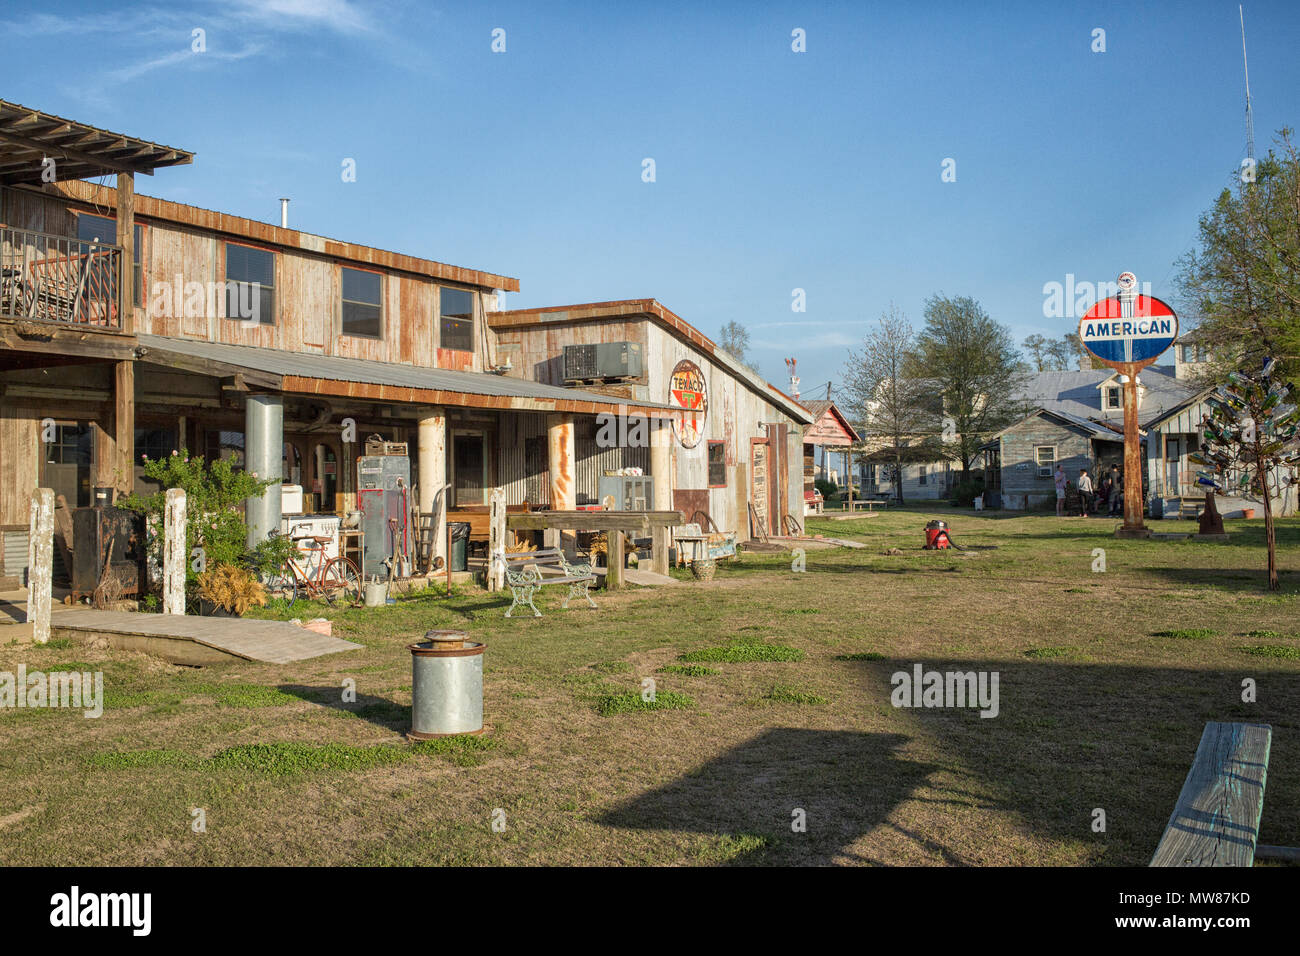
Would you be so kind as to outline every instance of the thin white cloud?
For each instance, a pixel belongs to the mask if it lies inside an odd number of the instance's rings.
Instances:
[[[183,63],[201,66],[214,62],[242,60],[255,55],[264,48],[259,44],[253,44],[241,50],[228,52],[218,51],[208,51],[197,53],[187,49],[174,52],[109,73],[108,77],[115,82],[126,82],[153,70]]]
[[[370,32],[376,29],[370,15],[358,5],[344,0],[239,0],[231,12],[236,19],[259,23],[271,28],[296,29],[305,26],[320,26],[343,33]]]
[[[4,27],[11,35],[38,38],[115,35],[128,57],[134,52],[136,61],[125,67],[107,72],[103,78],[110,84],[128,82],[156,70],[247,59],[270,48],[269,36],[280,34],[310,34],[325,31],[351,36],[365,34],[372,40],[384,38],[376,18],[363,6],[351,0],[229,0],[218,3],[201,4],[191,10],[174,7],[142,7],[109,14],[67,15],[40,13],[15,18]],[[208,49],[201,55],[190,50],[192,31],[197,28],[205,30]],[[232,35],[245,41],[241,49],[220,50],[221,40]],[[84,99],[91,95],[85,91],[78,97]]]

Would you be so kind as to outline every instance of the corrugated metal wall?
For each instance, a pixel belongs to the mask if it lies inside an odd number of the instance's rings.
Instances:
[[[501,480],[506,492],[507,504],[519,504],[526,501],[535,506],[549,506],[546,414],[538,413],[504,413],[501,417],[499,458]],[[595,418],[591,416],[575,416],[576,492],[579,504],[597,501],[598,480],[605,470],[615,470],[624,467],[639,467],[649,473],[649,448],[597,447]]]
[[[4,567],[4,575],[24,578],[28,563],[29,531],[7,531],[0,534],[3,539]]]

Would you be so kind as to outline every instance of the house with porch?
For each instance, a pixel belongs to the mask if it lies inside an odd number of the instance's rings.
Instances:
[[[193,161],[193,154],[0,101],[0,573],[10,586],[21,581],[27,558],[28,497],[35,486],[51,487],[68,511],[134,490],[148,492],[141,461],[184,450],[281,480],[247,508],[250,544],[282,526],[287,490],[304,517],[346,515],[357,509],[358,463],[370,438],[407,445],[410,474],[401,491],[412,512],[425,518],[426,557],[447,559],[446,521],[483,510],[494,488],[503,488],[511,506],[563,510],[591,507],[701,511],[728,531],[769,533],[802,508],[800,429],[810,414],[653,300],[499,313],[500,293],[519,290],[515,278],[339,240],[275,225],[135,193],[135,176]],[[615,340],[636,345],[645,361],[635,374],[566,376],[557,371],[567,346]],[[633,500],[609,493],[608,479],[637,479],[650,491]],[[628,440],[628,422],[648,424],[655,442]],[[115,188],[82,180],[116,175]],[[613,441],[600,432],[608,421],[616,424]]]
[[[1123,432],[1124,392],[1119,372],[1109,369],[1041,372],[1032,378],[1025,397],[1036,406],[1028,416],[995,435],[981,447],[986,478],[986,503],[1015,511],[1050,506],[1055,500],[1053,475],[1059,462],[1071,483],[1077,483],[1080,469],[1089,469],[1095,481],[1114,464],[1123,469]],[[1150,365],[1138,375],[1138,417],[1143,469],[1143,498],[1151,514],[1168,515],[1184,510],[1194,514],[1196,504],[1204,500],[1205,488],[1197,483],[1199,469],[1188,459],[1201,446],[1201,421],[1209,410],[1204,400],[1210,389],[1200,386],[1196,375],[1208,356],[1200,346],[1180,340],[1173,349],[1174,365]],[[1257,504],[1248,498],[1220,495],[1216,506],[1224,516],[1239,516]],[[1276,498],[1275,513],[1293,513],[1296,508],[1294,475]]]
[[[432,548],[444,559],[447,512],[486,504],[492,487],[503,486],[536,507],[574,508],[584,474],[639,464],[636,450],[614,445],[579,459],[576,437],[602,414],[660,419],[674,411],[666,403],[616,397],[504,374],[496,364],[488,318],[501,290],[518,290],[518,280],[136,194],[135,175],[191,161],[193,154],[0,102],[0,534],[4,536],[2,578],[14,584],[25,565],[29,493],[37,486],[52,487],[68,510],[92,504],[95,489],[152,491],[141,483],[141,458],[180,451],[230,458],[263,476],[282,479],[248,515],[251,541],[281,527],[281,486],[302,486],[305,514],[341,515],[356,509],[357,462],[370,436],[409,444],[409,504],[433,518]],[[116,174],[116,189],[74,178]],[[58,180],[49,182],[42,156],[58,157]]]

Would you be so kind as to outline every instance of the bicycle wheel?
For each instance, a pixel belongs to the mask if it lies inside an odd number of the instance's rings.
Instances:
[[[326,600],[332,607],[341,598],[347,605],[356,606],[361,603],[361,580],[359,572],[354,563],[349,558],[341,556],[329,561],[322,572],[320,586]]]
[[[277,572],[271,575],[265,583],[265,587],[268,593],[281,595],[290,609],[296,603],[298,592],[297,580],[291,569],[286,565]]]

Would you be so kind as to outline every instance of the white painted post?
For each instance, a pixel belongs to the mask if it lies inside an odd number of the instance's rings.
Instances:
[[[489,564],[486,578],[490,592],[504,588],[504,567],[496,560],[498,556],[504,556],[506,536],[506,505],[504,488],[497,487],[492,490],[490,500],[489,551]]]
[[[54,494],[53,489],[37,488],[32,493],[30,501],[27,620],[33,623],[33,640],[39,644],[46,644],[50,639],[52,600],[52,577]]]
[[[184,616],[185,612],[185,590],[187,562],[188,558],[186,533],[187,509],[186,492],[182,489],[174,488],[166,490],[165,501],[164,550],[163,557],[163,592],[162,613]]]
[[[439,555],[443,556],[449,568],[451,558],[447,548],[447,498],[445,485],[447,481],[446,436],[447,417],[443,408],[434,408],[418,422],[418,463],[419,509],[421,513],[436,515],[432,521],[432,548],[430,562],[432,567],[432,558]]]

